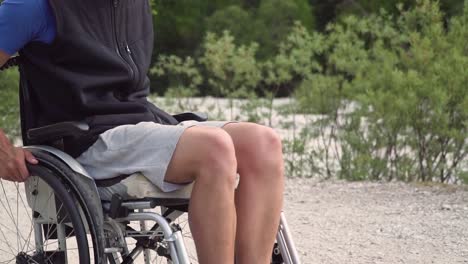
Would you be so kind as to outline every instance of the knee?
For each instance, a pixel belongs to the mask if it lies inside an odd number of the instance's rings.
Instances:
[[[232,140],[228,133],[221,129],[212,130],[214,131],[210,133],[204,138],[203,146],[200,150],[199,163],[199,174],[198,179],[206,179],[208,182],[216,184],[222,183],[235,186],[236,178],[237,163],[234,145]]]
[[[273,129],[265,126],[261,134],[262,139],[261,142],[263,154],[268,157],[264,161],[268,167],[269,166],[282,172],[284,166],[283,163],[282,142],[280,137]]]
[[[284,172],[284,164],[282,150],[282,144],[281,139],[277,133],[272,129],[268,127],[259,126],[252,134],[252,142],[246,151],[245,159],[243,159],[243,163],[245,170],[250,171],[254,178],[261,181],[269,181],[273,180],[272,177],[280,177],[277,179],[282,179]],[[262,173],[266,171],[271,173]],[[267,177],[264,180],[263,177]]]
[[[269,153],[277,155],[281,155],[282,153],[282,142],[280,137],[272,128],[268,127],[262,127],[261,131],[259,133],[259,138],[262,146],[262,150],[267,153]]]
[[[263,126],[258,126],[252,134],[252,143],[250,147],[250,153],[255,157],[251,157],[261,163],[271,163],[271,162],[275,163],[282,159],[282,144],[281,139],[277,133],[271,128]],[[259,165],[263,166],[266,164],[261,164]]]

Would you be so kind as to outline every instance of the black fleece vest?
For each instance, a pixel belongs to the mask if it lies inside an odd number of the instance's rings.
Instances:
[[[34,112],[34,118],[29,118],[23,125],[23,130],[65,121],[86,121],[91,128],[88,136],[73,140],[65,139],[65,151],[76,158],[94,143],[100,133],[117,126],[125,124],[134,124],[144,121],[150,121],[166,124],[177,124],[174,118],[147,101],[149,90],[149,80],[147,76],[152,54],[153,38],[152,15],[148,0],[49,0],[56,18],[57,26],[57,36],[53,43],[49,45],[37,42],[30,43],[20,52],[23,59],[23,70],[30,87],[31,105],[25,106],[29,112]]]

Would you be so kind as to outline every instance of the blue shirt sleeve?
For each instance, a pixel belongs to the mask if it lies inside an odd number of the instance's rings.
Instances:
[[[30,42],[37,41],[43,42],[49,44],[53,42],[56,32],[55,20],[49,4],[47,0],[5,0],[0,6],[0,49],[10,55],[13,55]]]

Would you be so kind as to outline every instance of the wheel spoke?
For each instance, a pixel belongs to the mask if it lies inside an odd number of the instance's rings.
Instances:
[[[12,248],[7,239],[3,231],[1,230],[0,230],[2,234],[2,236],[3,236],[5,240],[4,241],[8,247],[12,254],[13,255],[15,255],[13,248]]]
[[[0,179],[0,225],[0,263],[16,263],[19,253],[24,254],[24,261],[30,263],[43,263],[62,262],[71,264],[86,263],[85,260],[93,259],[93,253],[94,232],[87,236],[85,223],[80,223],[82,211],[68,187],[67,183],[62,181],[48,170],[39,166],[33,173],[40,176],[32,176],[25,185]],[[39,193],[28,193],[34,190]]]
[[[3,180],[1,179],[0,178],[0,183],[2,188],[5,199],[6,204],[7,202],[8,208],[4,204],[0,198],[0,204],[1,202],[2,206],[12,221],[15,226],[17,227],[16,224],[15,220],[14,222],[14,217],[10,206],[8,201],[8,197],[7,197],[5,189],[3,184]]]
[[[24,209],[25,209],[27,215],[30,220],[32,221],[32,217],[29,212],[29,209],[31,209],[27,207],[22,195],[19,195],[20,199]],[[17,183],[16,188],[17,192],[20,193],[19,186]]]
[[[17,239],[17,250],[18,250],[23,247],[21,243],[20,237],[25,243],[26,240],[22,235],[20,232],[18,224],[19,224],[19,214],[18,197],[20,197],[19,192],[18,183],[14,183],[15,186],[17,190],[17,203],[16,220],[16,222],[14,218],[13,211],[8,200],[8,196],[6,195],[6,191],[2,179],[0,179],[0,183],[6,201],[7,207],[0,199],[0,203],[11,220],[16,228],[16,232],[15,232],[3,225],[6,228],[12,233],[16,233]],[[6,241],[9,246],[11,246],[7,241]]]
[[[17,224],[19,221],[19,191],[17,191],[16,198],[16,214]],[[20,250],[18,249],[22,248],[19,237],[20,237],[20,234],[19,229],[16,235],[17,239],[17,249]],[[17,190],[18,190],[18,183],[16,183],[14,184]]]
[[[0,262],[1,263],[10,263],[16,259],[16,256],[11,259],[3,262]]]
[[[13,256],[15,255],[14,250],[10,244],[8,239],[4,232],[2,231],[4,230],[0,228],[0,231],[4,239],[3,242],[7,245]],[[5,210],[7,214],[13,222],[14,223],[15,223],[11,215],[12,214],[9,214],[8,210],[0,198],[0,202]],[[6,201],[7,202],[8,202],[8,198],[6,195],[6,193],[3,187],[3,182],[0,178],[0,183],[3,189],[4,194]],[[2,225],[3,227],[3,224]]]
[[[49,235],[48,237],[49,233],[53,233],[57,230],[59,224],[63,224],[63,219],[62,222],[58,223],[58,222],[56,223],[54,228],[52,232],[50,232],[50,229],[48,229],[48,233],[46,239],[46,241],[49,237]],[[63,205],[62,203],[59,209],[56,214],[57,216],[57,218],[60,213],[63,207]],[[67,215],[65,215],[64,220],[68,214],[67,212]]]
[[[12,233],[21,234],[17,231],[13,230],[5,225],[1,223],[0,222],[0,226],[1,227],[5,228],[6,230],[11,232]],[[22,235],[21,238],[22,239],[25,241],[27,241]],[[0,231],[3,233],[3,230],[0,228]]]
[[[32,222],[32,221],[31,219],[30,228],[30,229],[27,236],[28,238],[22,249],[23,252],[25,250],[24,246],[28,245],[27,246],[26,250],[29,250],[30,246],[33,246],[30,244],[30,240],[32,233],[34,225]]]
[[[5,251],[4,249],[0,249],[0,252],[3,252],[14,256],[15,254],[11,252]]]

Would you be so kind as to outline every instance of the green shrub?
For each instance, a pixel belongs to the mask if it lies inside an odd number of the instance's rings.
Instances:
[[[331,117],[325,127],[338,129],[337,140],[340,144],[340,166],[338,176],[346,179],[409,180],[456,182],[468,152],[467,140],[468,98],[468,51],[466,43],[468,31],[468,4],[463,15],[452,19],[446,28],[438,5],[430,1],[418,1],[416,7],[407,11],[401,10],[401,15],[397,20],[384,13],[363,18],[347,16],[342,23],[329,26],[325,42],[325,68],[301,85],[296,94],[300,104],[305,111],[311,109]],[[352,111],[344,111],[351,105]]]
[[[256,55],[267,47],[253,43],[248,45],[238,45],[231,34],[224,32],[221,36],[209,33],[205,39],[201,55],[195,58],[195,67],[199,67],[203,79],[201,87],[208,87],[213,95],[231,98],[231,119],[234,98],[250,98],[248,102],[241,105],[242,114],[250,121],[263,122],[272,126],[272,115],[274,111],[281,115],[280,126],[291,131],[291,136],[285,139],[286,165],[290,175],[317,176],[328,178],[334,177],[352,180],[385,180],[457,182],[465,182],[468,163],[468,44],[468,0],[462,14],[446,21],[436,1],[418,0],[410,10],[398,5],[399,15],[395,16],[385,11],[363,17],[343,16],[338,23],[328,25],[325,33],[311,32],[297,22],[289,30],[289,34],[278,43],[276,55],[260,61]],[[280,109],[274,109],[273,101],[283,88],[294,95],[295,100]],[[300,116],[305,124],[296,124]]]
[[[203,54],[199,61],[203,66],[207,76],[208,85],[215,95],[230,98],[245,98],[253,95],[254,88],[257,86],[261,78],[261,72],[255,58],[258,46],[255,42],[247,46],[244,45],[238,46],[234,43],[234,39],[227,30],[222,35],[218,37],[214,34],[208,32],[203,47]],[[230,100],[231,115],[230,118],[235,119],[233,115],[233,101]]]
[[[254,22],[251,13],[244,9],[238,5],[231,5],[221,9],[217,10],[209,17],[205,21],[206,27],[206,31],[214,33],[218,35],[222,35],[224,31],[228,30],[236,40],[237,44],[248,44],[255,39],[254,32],[255,27],[253,26]]]
[[[20,135],[19,116],[19,106],[18,83],[18,71],[15,69],[10,69],[0,73],[0,102],[1,100],[0,108],[0,127],[11,137],[15,137]]]

